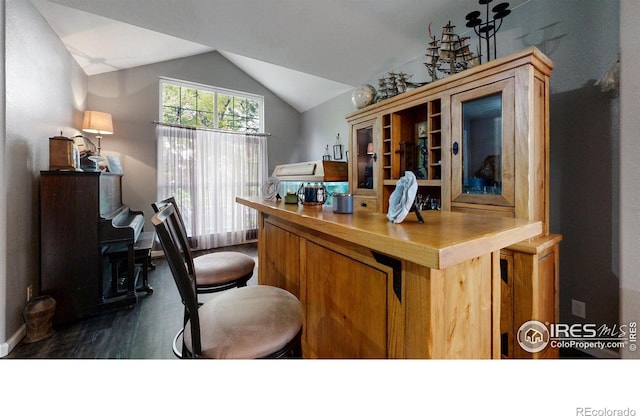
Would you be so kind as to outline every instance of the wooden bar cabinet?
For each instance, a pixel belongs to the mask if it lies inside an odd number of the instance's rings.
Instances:
[[[389,197],[406,170],[416,172],[420,195],[437,200],[442,210],[487,216],[517,218],[542,222],[542,229],[539,234],[525,241],[505,247],[501,252],[501,351],[503,357],[526,358],[558,357],[558,349],[549,349],[532,355],[520,348],[516,339],[519,326],[532,319],[548,324],[558,322],[559,252],[560,235],[549,232],[549,80],[553,67],[552,61],[533,46],[366,107],[345,117],[351,127],[350,154],[350,169],[354,173],[362,163],[360,156],[364,148],[374,149],[367,157],[372,187],[364,190],[355,179],[350,182],[350,190],[354,195],[354,200],[373,211],[387,213]],[[371,145],[361,142],[370,136]]]

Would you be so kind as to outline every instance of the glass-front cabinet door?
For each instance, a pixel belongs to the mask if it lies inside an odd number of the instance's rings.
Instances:
[[[378,176],[379,178],[377,159],[378,161],[378,143],[374,139],[376,136],[376,119],[374,119],[352,125],[351,138],[351,144],[350,148],[351,154],[349,158],[351,165],[349,171],[351,178],[351,193],[361,195],[376,195],[376,190],[378,186]]]
[[[511,207],[515,206],[515,189],[514,174],[515,143],[514,90],[513,79],[509,78],[495,83],[456,94],[451,97],[452,135],[451,144],[452,182],[451,187],[453,203],[462,203],[492,205]]]

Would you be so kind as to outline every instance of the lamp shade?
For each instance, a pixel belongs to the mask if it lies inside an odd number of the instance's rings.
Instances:
[[[101,112],[97,111],[85,111],[83,121],[82,130],[86,132],[91,133],[102,135],[103,134],[113,134],[112,117],[110,113]]]
[[[373,150],[373,144],[372,142],[368,142],[367,145],[367,154],[370,155],[374,153]]]

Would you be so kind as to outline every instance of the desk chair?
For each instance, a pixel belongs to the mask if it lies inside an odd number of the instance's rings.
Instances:
[[[196,287],[197,293],[213,293],[233,288],[246,286],[248,280],[252,277],[255,264],[253,258],[243,253],[231,251],[224,251],[209,253],[194,257],[190,247],[183,218],[174,197],[173,196],[151,204],[153,209],[157,213],[168,204],[173,204],[176,215],[183,232],[179,232],[177,237],[190,275],[197,275]]]
[[[286,290],[266,285],[249,286],[223,292],[199,306],[195,284],[196,276],[190,274],[183,259],[175,233],[180,227],[175,208],[172,204],[168,204],[153,216],[152,220],[185,308],[184,326],[175,337],[173,343],[174,354],[181,358],[232,358],[241,359],[301,357],[300,339],[302,326],[302,307],[298,299]],[[178,351],[178,342],[182,337],[182,350]]]

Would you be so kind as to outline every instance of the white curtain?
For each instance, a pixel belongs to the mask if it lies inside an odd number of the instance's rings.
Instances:
[[[267,180],[267,138],[263,135],[241,134],[158,125],[157,129],[158,147],[158,200],[171,196],[175,197],[185,221],[185,225],[194,249],[205,249],[240,244],[256,239],[257,217],[256,211],[234,202],[237,196],[260,196],[262,184]]]

